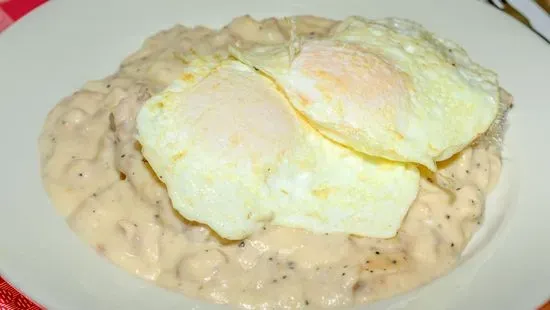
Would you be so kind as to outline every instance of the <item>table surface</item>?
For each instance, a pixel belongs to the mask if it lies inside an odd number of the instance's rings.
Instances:
[[[48,0],[0,0],[0,32],[16,21],[24,16],[28,12],[47,1]],[[10,285],[0,277],[0,310],[39,310],[43,308],[34,303]],[[504,11],[514,17],[527,26],[529,26],[528,20],[513,8],[509,5],[505,4]],[[537,0],[536,2],[550,14],[550,0]],[[550,299],[546,304],[541,306],[538,310],[550,310]]]

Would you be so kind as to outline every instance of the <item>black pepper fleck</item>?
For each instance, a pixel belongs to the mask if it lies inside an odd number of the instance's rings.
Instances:
[[[468,170],[464,171],[468,174],[471,172]]]
[[[110,88],[111,86],[111,84],[107,84],[106,87],[106,88]]]
[[[309,301],[307,300],[305,300],[305,305],[308,306],[309,305]]]
[[[368,260],[367,259],[365,263],[368,264],[371,262]]]
[[[456,245],[453,243],[452,242],[450,246],[453,247]]]
[[[276,283],[279,281],[277,279],[273,279],[272,283]]]
[[[380,255],[380,252],[378,251],[375,252],[376,255]]]
[[[374,271],[372,270],[370,270],[370,273],[374,273]]]
[[[138,227],[138,225],[134,223],[134,225],[133,223],[134,227]]]
[[[451,216],[447,214],[446,217],[446,219],[450,219]]]
[[[292,270],[295,269],[295,262],[291,261],[290,260],[287,264],[288,268]]]
[[[282,278],[282,279],[286,279],[287,277],[287,275],[283,275]]]
[[[455,191],[459,191],[463,188],[459,187],[455,189],[457,190]]]
[[[160,200],[158,200],[157,199],[156,204],[160,204]]]
[[[345,271],[343,274],[342,272],[342,276],[345,276],[346,275]]]
[[[158,218],[159,220],[160,216],[159,214],[155,214],[154,216],[157,220]]]
[[[392,264],[397,264],[397,261],[396,260],[392,260]]]
[[[77,174],[81,177],[83,176],[83,173],[81,173]]]
[[[238,246],[241,248],[245,247],[245,242],[243,241],[241,241]]]
[[[476,166],[477,167],[479,168],[481,165],[480,163],[477,163]]]
[[[273,257],[269,257],[268,259],[269,261],[273,261]]]
[[[127,155],[125,154],[123,154],[119,157],[123,158]]]
[[[344,265],[343,268],[348,268],[348,265]]]

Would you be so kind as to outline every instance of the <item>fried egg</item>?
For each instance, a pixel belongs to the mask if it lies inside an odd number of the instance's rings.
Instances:
[[[236,47],[231,48],[232,54],[241,61],[260,70],[274,80],[285,92],[293,106],[318,130],[327,137],[363,153],[396,161],[422,164],[435,172],[437,161],[445,160],[461,150],[486,131],[497,115],[499,100],[498,82],[495,74],[473,62],[464,50],[455,43],[440,38],[413,22],[401,19],[368,20],[357,17],[350,17],[337,25],[326,38],[314,39],[292,38],[288,44],[262,46],[247,50],[240,50]]]
[[[267,223],[322,233],[338,232],[380,238],[393,238],[417,193],[419,184],[419,172],[415,165],[393,162],[359,153],[325,138],[298,114],[292,107],[285,96],[271,80],[251,67],[235,60],[225,60],[218,63],[192,62],[172,85],[146,102],[137,116],[138,139],[142,146],[142,152],[161,181],[165,183],[174,208],[189,220],[207,224],[222,237],[233,240],[245,238]]]

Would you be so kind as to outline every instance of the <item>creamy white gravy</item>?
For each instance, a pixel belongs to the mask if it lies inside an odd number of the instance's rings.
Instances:
[[[143,102],[178,77],[185,65],[180,56],[189,52],[227,56],[226,48],[229,43],[238,42],[243,45],[283,42],[288,39],[290,24],[283,20],[269,19],[259,22],[247,17],[240,17],[219,31],[202,27],[188,28],[179,25],[155,35],[147,40],[139,51],[125,59],[117,73],[102,80],[87,83],[83,88],[61,102],[48,115],[40,141],[43,182],[53,202],[77,234],[110,260],[130,272],[165,287],[219,303],[227,303],[250,309],[261,309],[339,307],[369,302],[405,291],[427,282],[452,268],[466,244],[481,223],[486,195],[498,179],[501,165],[499,152],[488,144],[481,144],[467,149],[441,165],[437,175],[424,177],[421,182],[421,190],[395,238],[385,240],[356,237],[342,234],[315,234],[300,230],[269,226],[241,242],[230,242],[219,238],[207,227],[186,221],[173,210],[165,188],[152,171],[140,151],[140,146],[135,137],[135,117]],[[321,18],[308,16],[297,18],[297,29],[304,36],[320,36],[326,34],[335,22]],[[436,184],[447,183],[444,189]]]

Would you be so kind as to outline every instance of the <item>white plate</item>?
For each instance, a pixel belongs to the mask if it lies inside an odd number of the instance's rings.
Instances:
[[[498,189],[491,197],[488,207],[488,220],[459,267],[447,276],[411,293],[366,307],[370,309],[386,309],[389,305],[417,309],[531,309],[550,296],[550,192],[547,186],[550,173],[548,162],[550,123],[550,47],[533,33],[502,13],[476,1],[424,0],[420,1],[312,0],[243,1],[203,0],[196,1],[174,0],[153,1],[123,0],[118,1],[102,0],[71,1],[54,0],[35,11],[0,35],[0,120],[2,177],[0,181],[0,271],[8,280],[39,302],[51,309],[212,309],[217,307],[187,299],[181,295],[161,289],[130,275],[101,258],[74,235],[48,202],[39,177],[37,137],[47,112],[63,97],[71,93],[88,80],[102,77],[114,71],[124,56],[137,49],[145,37],[178,23],[220,26],[229,22],[232,17],[248,13],[256,17],[301,14],[312,14],[341,19],[350,14],[370,17],[401,16],[421,22],[430,29],[463,45],[476,60],[500,73],[501,84],[515,96],[516,104],[511,116],[511,126],[506,139],[505,173]]]

